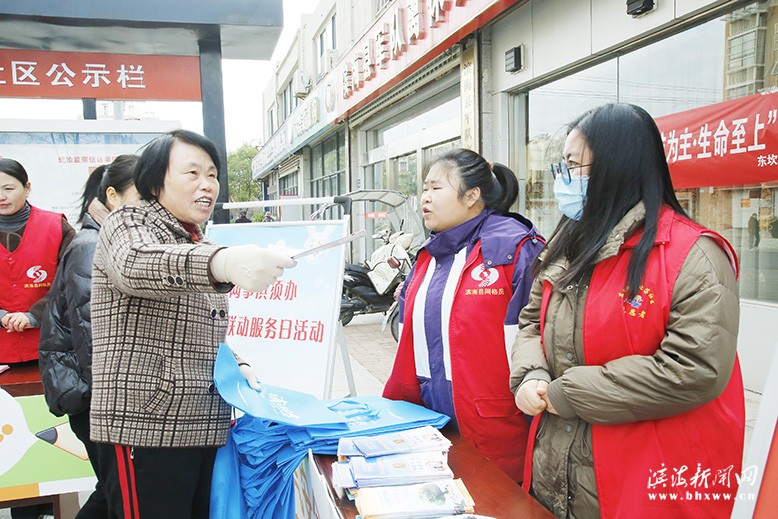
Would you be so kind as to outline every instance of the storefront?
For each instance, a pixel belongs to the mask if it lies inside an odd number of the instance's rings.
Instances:
[[[477,35],[480,28],[511,6],[517,4],[517,0],[474,0],[467,2],[408,2],[396,0],[384,5],[370,26],[358,31],[361,36],[339,58],[315,86],[304,91],[305,98],[293,109],[254,159],[252,167],[254,177],[274,187],[267,196],[277,197],[284,189],[283,163],[292,153],[302,157],[296,195],[315,197],[337,195],[357,189],[394,189],[406,194],[416,210],[421,193],[425,163],[455,146],[480,147],[481,102],[478,78],[485,58]],[[356,230],[364,225],[371,234],[378,232],[384,224],[379,217],[367,218],[381,213],[378,207],[355,207],[354,221]],[[355,261],[362,261],[376,245],[368,238],[364,243],[354,245]]]
[[[586,13],[579,2],[553,0],[527,3],[492,26],[495,59],[520,43],[527,62],[524,71],[500,77],[502,101],[509,107],[502,126],[514,130],[506,144],[513,165],[525,180],[526,191],[521,210],[537,224],[545,235],[550,235],[560,217],[553,194],[549,163],[560,160],[566,124],[588,109],[610,102],[626,102],[642,106],[662,124],[663,117],[730,100],[736,100],[774,87],[778,82],[778,10],[769,2],[730,2],[725,6],[712,2],[666,2],[636,20],[626,15],[622,3],[617,11],[601,1],[586,2]],[[763,386],[769,357],[776,347],[771,323],[778,319],[778,234],[775,223],[778,164],[765,171],[764,181],[747,180],[737,161],[737,133],[744,133],[750,116],[749,145],[760,147],[753,136],[776,114],[767,108],[763,114],[722,114],[710,128],[712,142],[716,131],[725,139],[717,151],[725,160],[716,165],[731,164],[725,175],[696,174],[693,182],[681,177],[681,171],[670,161],[679,200],[692,218],[725,236],[734,245],[740,258],[741,331],[739,345],[747,386],[758,391]],[[688,148],[702,142],[699,128],[687,128]],[[679,137],[668,129],[666,148],[670,157]],[[774,159],[777,149],[764,151],[765,167]],[[519,28],[532,26],[532,35],[517,36]],[[704,160],[697,160],[698,168],[709,168]],[[605,29],[619,23],[619,31]],[[552,53],[546,43],[560,52]]]
[[[360,151],[355,156],[359,170],[358,185],[367,189],[389,189],[398,190],[410,198],[412,206],[417,209],[423,181],[424,167],[432,158],[460,145],[461,123],[461,105],[459,67],[459,52],[453,52],[446,56],[444,65],[436,63],[422,71],[403,85],[403,89],[414,93],[389,108],[368,111],[349,119],[355,149]],[[428,69],[436,69],[435,75]]]

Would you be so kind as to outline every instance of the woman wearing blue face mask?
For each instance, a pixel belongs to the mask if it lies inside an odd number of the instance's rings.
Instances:
[[[661,137],[653,120],[641,107],[616,103],[595,108],[572,123],[564,147],[563,162],[554,167],[554,191],[563,216],[535,265],[536,276],[529,300],[520,317],[520,329],[512,351],[511,387],[520,410],[534,417],[523,485],[557,517],[730,517],[733,499],[709,499],[702,492],[685,494],[705,478],[705,492],[737,495],[737,479],[726,474],[740,474],[744,432],[744,393],[736,352],[739,310],[736,279],[738,266],[734,250],[724,238],[687,218],[674,193]]]

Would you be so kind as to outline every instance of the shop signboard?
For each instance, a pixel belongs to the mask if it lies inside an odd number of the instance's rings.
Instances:
[[[394,0],[385,10],[376,21],[338,63],[331,75],[337,85],[338,120],[342,120],[381,93],[400,83],[431,60],[514,4],[518,0]]]
[[[150,55],[62,52],[34,50],[0,49],[0,97],[58,98],[62,99],[93,98],[112,100],[140,99],[145,100],[170,100],[201,101],[201,94],[199,58],[195,56]]]
[[[778,181],[778,92],[766,92],[660,117],[655,120],[661,132],[667,160],[675,189],[716,186],[747,185]]]

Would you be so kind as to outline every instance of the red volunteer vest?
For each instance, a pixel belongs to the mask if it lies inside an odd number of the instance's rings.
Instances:
[[[668,418],[617,425],[592,425],[592,443],[594,466],[601,518],[702,518],[729,517],[734,503],[742,462],[745,416],[743,383],[737,358],[728,386],[717,399],[685,413]],[[594,269],[585,305],[583,329],[584,361],[585,365],[600,365],[628,355],[651,355],[655,353],[666,333],[674,285],[688,252],[701,235],[714,238],[731,259],[736,274],[738,270],[736,253],[725,239],[664,207],[660,213],[655,246],[648,259],[640,289],[634,299],[627,301],[624,287],[631,250],[639,241],[643,231],[637,232],[623,245],[619,254],[600,263]],[[543,334],[546,309],[554,286],[545,282],[541,310],[541,338]],[[531,475],[533,441],[529,441],[526,475]],[[539,421],[537,417],[530,433],[533,439]],[[529,477],[525,477],[525,486],[529,489]]]
[[[483,455],[491,460],[515,481],[521,481],[528,431],[528,424],[516,406],[508,382],[510,376],[505,345],[504,322],[509,302],[513,294],[512,283],[514,264],[496,266],[497,280],[487,287],[480,286],[482,278],[475,279],[471,274],[484,263],[479,240],[469,255],[456,287],[450,318],[449,335],[453,399],[456,416],[461,435],[472,443]],[[406,290],[402,333],[392,373],[384,389],[383,396],[390,399],[403,400],[423,405],[415,365],[412,316],[416,296],[432,257],[422,248],[417,259],[414,274]]]
[[[12,312],[26,312],[37,302],[45,297],[51,286],[57,268],[58,254],[62,240],[62,214],[46,211],[31,206],[31,212],[19,246],[12,254],[4,247],[0,245],[0,264],[3,272],[0,276],[0,308]],[[15,363],[38,359],[39,328],[32,328],[19,333],[8,333],[4,330],[0,330],[0,363]]]

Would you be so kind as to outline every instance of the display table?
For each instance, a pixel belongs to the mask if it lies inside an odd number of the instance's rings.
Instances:
[[[553,519],[554,516],[506,475],[492,462],[479,453],[470,443],[459,436],[458,432],[445,428],[441,431],[452,443],[447,461],[456,478],[461,478],[475,502],[474,514],[498,518]],[[331,484],[331,466],[337,457],[317,455],[315,456],[317,468],[324,476],[329,484],[329,492],[341,517],[345,519],[354,519],[357,515],[357,509],[354,502],[345,497],[339,499]]]
[[[6,371],[0,374],[0,387],[14,397],[43,394],[43,388],[37,363],[25,363],[24,365],[18,366],[13,366]]]
[[[20,499],[8,498],[16,492],[0,487],[0,508],[11,508],[39,504],[52,503],[55,519],[69,519],[74,517],[79,509],[78,494],[73,492],[67,493],[29,497]],[[44,394],[37,363],[30,363],[19,366],[14,366],[0,374],[0,389],[5,391],[13,397],[26,397]]]

